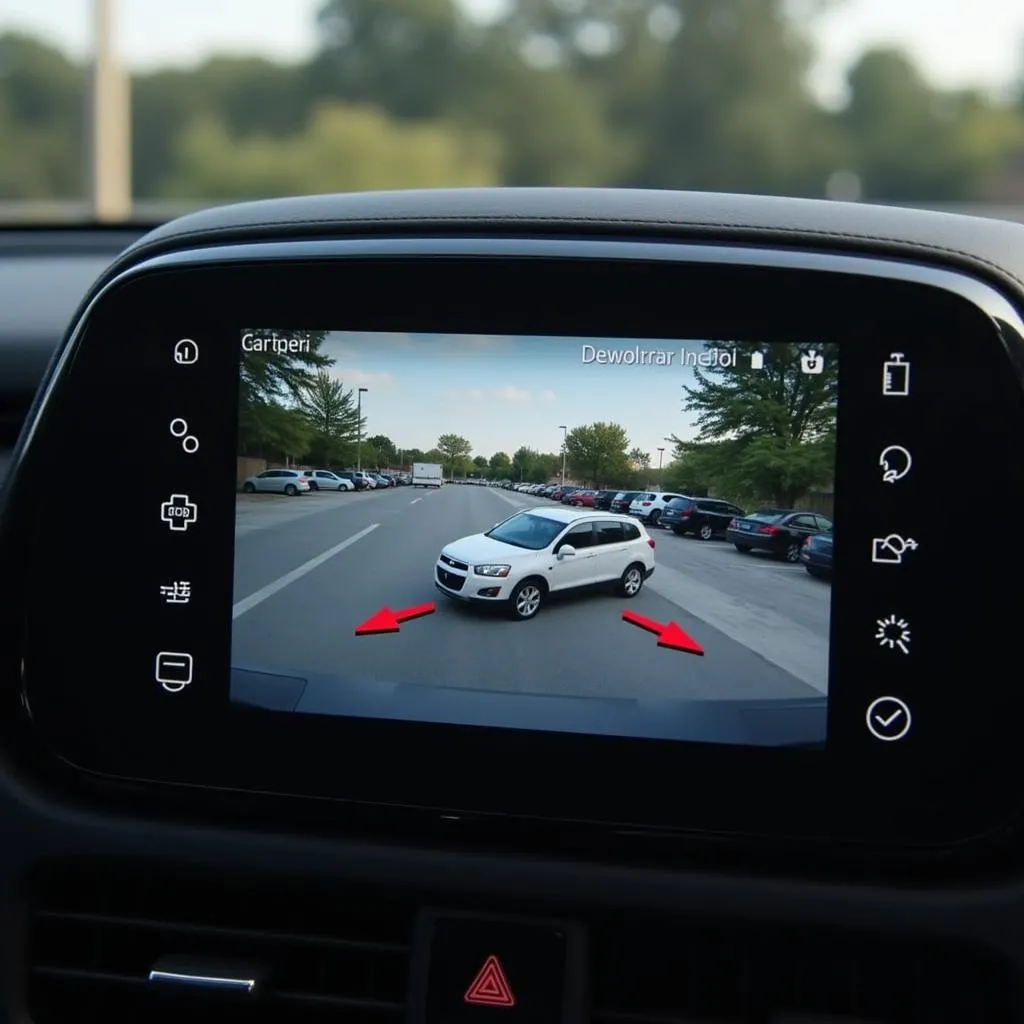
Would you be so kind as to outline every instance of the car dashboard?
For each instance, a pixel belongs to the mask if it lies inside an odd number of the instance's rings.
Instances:
[[[0,1020],[59,1024],[84,1017],[109,1021],[333,1021],[486,1024],[488,1020],[609,1024],[953,1022],[1024,1020],[1024,845],[1015,818],[1001,822],[976,845],[962,839],[891,856],[847,838],[776,842],[711,829],[697,835],[625,820],[610,829],[582,813],[576,820],[521,814],[497,821],[483,809],[377,800],[367,796],[340,807],[326,788],[298,802],[287,786],[246,789],[227,769],[215,792],[198,784],[199,746],[183,730],[174,755],[181,779],[107,772],[105,765],[74,771],[34,735],[43,703],[26,700],[18,666],[6,660],[0,739],[0,890],[5,926],[0,932]],[[57,364],[71,323],[91,318],[102,293],[152,227],[5,230],[0,239],[0,476],[20,461],[25,429],[54,402],[39,390],[68,369]],[[56,519],[43,506],[111,517],[145,473],[124,432],[100,448],[70,446],[31,477],[32,499],[47,530]],[[730,769],[722,758],[680,772],[619,779],[640,799],[683,807]],[[99,694],[135,620],[126,612],[123,627],[113,621],[102,642],[74,654],[76,699],[85,707]],[[365,752],[362,773],[381,772],[396,785],[428,770],[425,747],[394,745]],[[4,589],[55,593],[74,584],[53,563],[8,563]],[[495,763],[465,760],[457,770],[504,787],[532,755],[528,744]],[[63,598],[62,608],[102,603],[113,575]],[[118,386],[134,406],[145,406],[148,379],[126,367]],[[983,773],[1013,769],[979,761],[955,766],[964,786],[985,788]],[[871,772],[862,799],[880,808],[890,799],[885,771]],[[568,752],[557,768],[567,790],[588,785]],[[251,244],[228,221],[221,236],[201,239],[207,247]],[[144,257],[173,262],[179,256],[157,229],[158,244]],[[374,244],[369,213],[349,233],[354,244]],[[459,259],[482,228],[466,212]],[[992,660],[979,655],[979,670],[1013,683]],[[656,244],[657,223],[634,229],[643,244]],[[814,779],[786,776],[789,800]],[[135,324],[140,336],[160,332],[158,319]],[[97,749],[104,743],[101,720],[88,722]],[[182,229],[182,237],[215,230],[201,223]],[[258,734],[263,758],[271,758],[269,733]],[[435,222],[417,236],[419,245],[441,230]],[[601,230],[610,236],[615,215],[604,212]],[[128,561],[145,559],[145,546],[123,554]],[[550,233],[572,241],[572,230],[557,225]],[[447,483],[423,501],[446,500]],[[528,254],[502,252],[492,258],[527,260]],[[79,486],[85,467],[94,484],[85,492]],[[329,229],[302,245],[324,244]],[[843,252],[841,230],[828,243]],[[388,249],[395,264],[409,254]],[[927,798],[941,809],[942,791]],[[181,723],[165,718],[168,735]]]

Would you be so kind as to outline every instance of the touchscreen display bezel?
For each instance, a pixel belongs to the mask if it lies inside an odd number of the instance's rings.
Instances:
[[[985,832],[1014,812],[1020,802],[1013,725],[1024,704],[995,667],[1013,656],[1010,611],[980,596],[992,640],[984,647],[944,643],[942,585],[953,591],[1011,576],[1022,554],[1001,551],[998,570],[967,562],[945,568],[923,558],[904,589],[923,635],[912,679],[903,679],[863,641],[841,631],[873,620],[879,597],[891,586],[864,558],[863,539],[886,528],[877,503],[877,451],[887,436],[883,407],[866,385],[892,350],[939,351],[933,381],[944,388],[969,364],[978,384],[964,404],[976,414],[999,403],[1024,427],[1019,318],[1011,305],[990,286],[945,270],[843,256],[602,241],[435,240],[257,244],[163,256],[123,274],[92,302],[62,360],[14,479],[11,525],[32,532],[21,548],[31,568],[22,661],[26,703],[39,736],[65,761],[89,772],[116,777],[451,811],[715,832],[908,844],[952,843]],[[232,706],[228,700],[239,335],[254,323],[306,329],[548,335],[558,337],[698,338],[837,343],[840,355],[834,616],[828,746],[822,750],[752,748],[275,713]],[[167,544],[140,510],[155,508],[173,482],[157,452],[168,409],[184,406],[209,443],[188,484],[203,502],[203,525],[186,554],[173,554],[204,585],[194,624],[175,637],[206,666],[187,691],[172,697],[150,685],[153,650],[165,643],[161,621],[137,595],[139,586],[156,589]],[[105,411],[121,403],[118,465],[129,474],[120,513],[89,522],[50,502],[28,514],[32,474],[69,446],[109,438],[114,422]],[[984,436],[939,450],[931,439],[943,396],[925,390],[903,430],[927,464],[975,459],[1011,508],[1024,494],[1024,472],[995,443],[998,425],[979,421]],[[865,706],[879,692],[902,695],[915,706],[914,731],[903,743],[876,743],[864,727]],[[182,336],[202,338],[201,376],[177,378],[167,348]],[[939,545],[955,511],[942,508],[921,524],[922,542]],[[63,486],[82,494],[95,468],[83,459],[62,471]],[[965,717],[958,682],[969,675],[985,718]],[[103,578],[102,600],[83,598],[82,582]],[[917,518],[942,486],[917,491]],[[86,685],[73,665],[96,665]]]

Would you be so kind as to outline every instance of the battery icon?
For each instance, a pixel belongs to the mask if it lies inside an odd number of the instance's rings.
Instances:
[[[891,353],[889,360],[883,363],[882,392],[883,396],[892,396],[897,397],[908,396],[910,392],[910,362],[906,360],[903,353]]]
[[[764,366],[764,357],[763,353],[759,351],[756,351],[750,354],[750,368],[753,370],[761,370]]]

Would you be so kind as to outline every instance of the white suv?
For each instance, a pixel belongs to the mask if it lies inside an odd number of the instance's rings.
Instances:
[[[657,527],[669,501],[685,496],[674,493],[651,492],[640,492],[632,501],[629,507],[629,515],[639,518],[651,526]]]
[[[443,594],[454,599],[490,603],[506,602],[511,618],[522,621],[534,617],[549,593],[603,584],[614,584],[622,597],[634,598],[655,569],[654,541],[642,526],[624,515],[542,506],[518,512],[484,533],[467,536],[444,547],[435,566],[435,585]]]

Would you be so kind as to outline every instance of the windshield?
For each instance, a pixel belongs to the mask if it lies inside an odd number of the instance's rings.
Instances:
[[[483,0],[180,0],[10,0],[0,5],[0,217],[6,221],[161,220],[190,209],[227,201],[293,194],[437,186],[606,185],[783,194],[961,209],[1024,219],[1024,5],[1008,0],[937,4],[918,0]],[[655,473],[661,458],[650,451],[646,468]]]
[[[565,527],[566,523],[541,516],[525,513],[515,515],[501,523],[484,535],[490,538],[517,547],[532,550],[541,550],[551,545]]]

